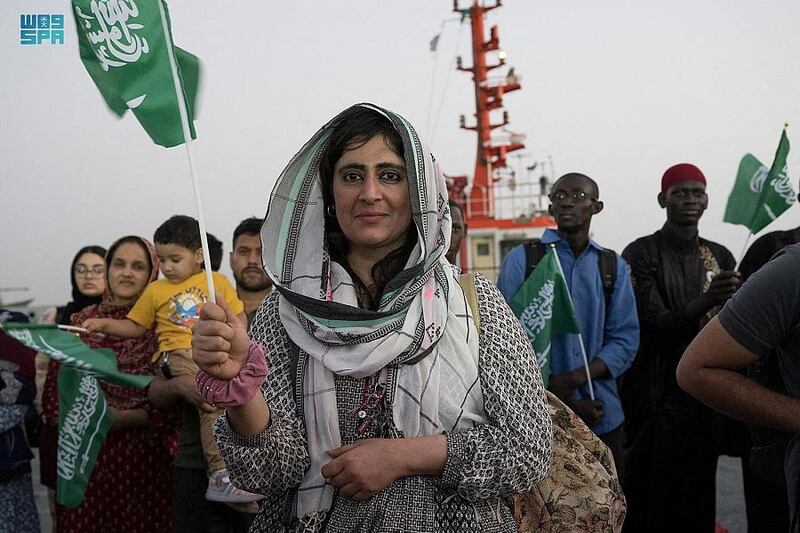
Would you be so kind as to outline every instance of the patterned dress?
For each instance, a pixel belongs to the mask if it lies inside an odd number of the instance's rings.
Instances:
[[[480,381],[489,423],[466,431],[447,433],[447,460],[441,476],[414,476],[402,478],[369,499],[359,502],[337,493],[324,524],[297,525],[293,508],[294,491],[298,486],[309,463],[303,417],[298,415],[295,399],[295,367],[289,358],[293,347],[279,319],[277,293],[271,294],[262,304],[249,331],[253,340],[267,347],[270,371],[262,390],[271,409],[271,426],[261,434],[245,437],[235,433],[224,416],[217,421],[216,438],[235,485],[267,497],[252,527],[251,532],[325,531],[330,532],[453,532],[476,531],[495,533],[516,531],[513,515],[506,498],[514,493],[530,490],[547,472],[551,455],[551,422],[543,400],[544,392],[528,340],[497,289],[483,277],[477,276],[476,283],[480,312]],[[365,389],[371,378],[357,379],[336,375],[335,383],[342,444],[382,436],[387,430],[380,420],[391,420],[391,406],[382,404],[374,423],[365,428],[358,417]]]

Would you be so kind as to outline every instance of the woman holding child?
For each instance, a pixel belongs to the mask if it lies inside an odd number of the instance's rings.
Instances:
[[[170,381],[185,376],[195,377],[197,367],[191,356],[191,326],[197,321],[199,308],[208,300],[208,288],[203,266],[203,256],[198,221],[185,215],[174,215],[158,227],[154,234],[155,248],[164,278],[150,284],[126,314],[111,318],[88,317],[80,325],[90,331],[127,339],[145,338],[155,333],[157,340],[153,361],[160,363],[161,374]],[[258,496],[240,491],[230,483],[225,466],[213,437],[213,424],[221,411],[197,406],[196,410],[199,417],[199,434],[209,476],[205,498],[211,501],[231,503],[253,502],[259,500]],[[211,272],[217,294],[244,320],[243,305],[236,295],[235,290],[225,276],[217,272]],[[178,529],[185,530],[184,524],[178,524]]]
[[[75,509],[57,506],[56,515],[59,533],[120,531],[149,533],[172,530],[172,489],[171,462],[176,443],[177,419],[172,413],[151,409],[147,401],[147,391],[113,385],[99,381],[112,414],[112,426],[102,446],[81,505]],[[128,236],[117,240],[109,249],[105,265],[106,292],[101,302],[86,308],[73,315],[72,324],[79,325],[89,318],[124,318],[145,288],[158,274],[158,262],[151,244],[140,237]],[[154,370],[151,359],[157,345],[154,333],[149,333],[137,339],[123,339],[111,336],[87,335],[81,339],[91,348],[110,348],[116,354],[120,372],[153,376]],[[44,406],[46,418],[56,420],[58,416],[57,393],[53,390]],[[54,381],[47,386],[55,387]]]
[[[550,460],[551,429],[540,376],[526,336],[496,288],[479,274],[462,290],[455,270],[445,261],[451,223],[444,177],[411,125],[399,115],[365,103],[346,110],[318,131],[285,168],[272,194],[262,233],[264,265],[277,288],[259,308],[248,335],[243,324],[228,308],[206,304],[193,331],[193,355],[199,366],[198,385],[208,401],[228,409],[216,425],[217,442],[236,486],[267,496],[251,532],[323,531],[515,532],[513,512],[505,503],[508,496],[531,489],[546,473]]]

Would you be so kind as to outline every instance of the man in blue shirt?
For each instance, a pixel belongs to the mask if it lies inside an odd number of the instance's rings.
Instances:
[[[607,304],[597,256],[604,248],[589,238],[591,218],[603,210],[597,185],[590,177],[572,172],[563,176],[554,183],[550,196],[550,214],[556,219],[557,231],[547,229],[540,240],[545,246],[553,243],[563,269],[584,343],[596,400],[591,400],[578,335],[569,334],[553,338],[550,355],[551,372],[549,389],[572,408],[611,449],[618,469],[622,468],[622,424],[624,417],[615,380],[632,365],[639,343],[639,329],[635,301],[628,268],[624,260],[615,254],[617,276]],[[509,303],[525,280],[526,256],[523,244],[511,250],[503,262],[496,285]]]

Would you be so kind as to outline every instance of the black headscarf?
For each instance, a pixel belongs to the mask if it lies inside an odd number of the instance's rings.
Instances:
[[[70,269],[70,276],[72,287],[72,301],[62,307],[57,307],[56,324],[69,325],[72,314],[77,312],[90,305],[97,304],[102,301],[102,295],[94,296],[87,296],[80,292],[75,275],[75,267],[79,259],[83,254],[90,253],[98,255],[105,258],[107,252],[105,248],[95,245],[90,245],[80,249],[74,257]]]

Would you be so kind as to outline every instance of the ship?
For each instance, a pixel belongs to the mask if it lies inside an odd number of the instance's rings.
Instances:
[[[487,37],[485,27],[487,13],[502,6],[502,0],[495,0],[494,4],[484,5],[476,0],[468,7],[459,7],[459,0],[453,0],[453,11],[461,16],[462,23],[469,19],[471,33],[472,65],[467,67],[460,56],[456,58],[456,70],[472,74],[475,102],[474,120],[469,125],[465,114],[460,117],[460,128],[476,132],[477,146],[473,176],[446,176],[450,198],[460,205],[468,227],[458,258],[458,264],[464,272],[479,272],[491,280],[495,280],[503,259],[512,248],[528,240],[540,237],[546,228],[555,228],[555,221],[548,213],[550,186],[552,182],[552,160],[549,161],[549,176],[547,172],[547,161],[523,166],[519,157],[517,168],[509,167],[509,154],[520,153],[525,147],[525,135],[509,129],[509,113],[504,107],[504,95],[521,89],[521,78],[512,66],[506,65],[506,52],[501,48],[497,24],[491,26]],[[502,75],[492,74],[503,71]]]

